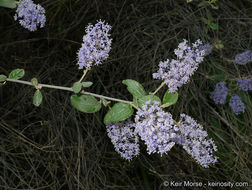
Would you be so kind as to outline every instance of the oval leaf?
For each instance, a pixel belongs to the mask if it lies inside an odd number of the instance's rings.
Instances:
[[[160,106],[164,108],[167,107],[176,103],[178,99],[178,94],[177,92],[173,93],[169,93],[169,91],[168,89],[164,95],[163,100],[163,104],[164,105]]]
[[[106,125],[110,123],[115,123],[126,120],[127,119],[132,115],[134,111],[131,105],[123,103],[116,103],[107,113],[104,118],[104,122]]]
[[[16,79],[17,80],[23,77],[25,72],[24,73],[24,69],[16,69],[12,71],[10,72],[12,73],[10,73],[8,78],[11,79]]]
[[[7,78],[7,76],[1,74],[0,77],[0,82],[5,82]]]
[[[80,92],[82,88],[82,84],[79,82],[75,82],[73,85],[72,90],[73,88],[74,93],[79,93]]]
[[[42,100],[42,92],[41,94],[40,90],[36,90],[36,91],[33,97],[33,104],[37,107],[41,104]]]
[[[204,1],[202,2],[197,5],[198,7],[202,7],[207,5],[207,3],[208,2]]]
[[[0,0],[0,7],[13,8],[13,9],[17,7],[16,6],[15,0]]]
[[[218,26],[216,23],[213,23],[209,24],[210,28],[214,30],[218,30],[219,27]]]
[[[126,79],[128,80],[123,80],[122,83],[128,86],[127,87],[127,88],[129,92],[134,96],[132,97],[137,97],[135,98],[141,97],[146,95],[145,89],[143,87],[140,83],[136,81],[131,79]]]
[[[225,73],[223,74],[216,74],[211,76],[211,78],[217,81],[224,81],[226,76],[225,77]]]
[[[93,113],[99,111],[101,108],[101,103],[94,98],[93,96],[87,95],[82,95],[80,96],[76,95],[72,95],[70,101],[71,99],[71,105],[72,103],[73,107],[82,112],[87,113]]]
[[[143,103],[144,104],[146,103],[144,102],[151,101],[151,105],[152,104],[156,101],[160,102],[161,104],[161,102],[160,98],[154,95],[146,95],[148,96],[143,96],[137,99],[137,105],[138,103],[139,107],[142,107]]]
[[[84,88],[86,88],[92,86],[93,83],[89,81],[85,82],[83,82],[81,83]]]

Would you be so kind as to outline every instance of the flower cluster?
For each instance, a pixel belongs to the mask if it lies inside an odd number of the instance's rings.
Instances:
[[[203,48],[201,40],[197,40],[192,46],[193,47],[188,46],[187,41],[188,40],[184,40],[183,42],[179,44],[177,49],[174,50],[175,55],[176,53],[177,58],[176,60],[172,59],[171,62],[168,58],[167,60],[163,62],[161,61],[159,65],[159,69],[157,73],[153,73],[153,78],[156,79],[160,79],[164,81],[168,87],[170,93],[177,91],[179,87],[188,82],[190,78],[197,69],[199,64],[203,61],[205,54],[209,52],[209,47],[203,47],[206,49],[200,49],[200,47]]]
[[[248,51],[250,50],[243,52],[244,53],[237,54],[235,58],[235,62],[238,64],[243,65],[247,64],[247,63],[252,61],[252,51]]]
[[[238,84],[240,89],[244,91],[252,90],[252,78],[249,78],[245,79],[238,79],[237,82]]]
[[[177,126],[175,124],[170,113],[167,113],[162,110],[159,106],[159,102],[154,102],[153,106],[150,104],[150,100],[143,105],[141,109],[138,110],[135,117],[136,131],[137,133],[145,143],[147,146],[147,150],[149,154],[154,153],[160,153],[161,155],[169,151],[175,144],[174,140],[176,140],[178,136],[179,130]]]
[[[205,56],[209,55],[212,51],[212,46],[209,44],[204,44],[206,45],[199,46],[199,50],[201,51],[204,50],[205,52],[204,56]]]
[[[138,137],[135,132],[135,125],[133,122],[129,121],[124,121],[124,122],[113,124],[109,124],[106,126],[108,134],[114,146],[116,151],[124,158],[128,160],[132,159],[133,157],[138,155],[139,154],[139,150]]]
[[[112,39],[110,39],[110,34],[108,33],[111,29],[110,25],[104,24],[104,22],[100,21],[99,22],[95,24],[95,26],[91,25],[91,24],[86,27],[86,32],[87,34],[83,36],[83,41],[82,46],[78,52],[78,59],[79,69],[86,68],[86,69],[90,69],[92,65],[97,65],[102,64],[100,63],[108,58],[111,47],[111,43]]]
[[[217,83],[214,91],[212,92],[211,93],[211,97],[217,105],[218,104],[225,104],[226,99],[228,92],[228,88],[226,87],[226,83],[224,82],[220,82],[218,83]]]
[[[192,156],[198,163],[204,167],[208,168],[209,164],[213,164],[217,162],[217,158],[213,153],[217,151],[217,147],[216,146],[211,138],[208,138],[208,136],[207,132],[203,130],[203,127],[199,124],[192,118],[189,116],[185,114],[180,115],[181,119],[179,125],[183,142],[181,143],[186,152]]]
[[[21,0],[21,1],[18,5],[14,19],[17,20],[19,19],[19,23],[25,28],[31,31],[36,31],[39,26],[41,28],[45,26],[46,18],[45,14],[45,10],[42,6],[38,4],[39,5],[34,4],[32,0]]]
[[[233,95],[230,99],[229,105],[235,114],[237,115],[241,113],[244,113],[245,112],[245,108],[244,104],[240,98],[239,96],[235,95]]]

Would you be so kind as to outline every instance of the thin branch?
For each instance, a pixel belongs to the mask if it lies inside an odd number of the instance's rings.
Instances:
[[[150,94],[154,95],[167,83],[163,82],[162,82],[160,86],[155,90],[156,91]]]
[[[79,93],[89,95],[102,99],[105,99],[113,101],[120,102],[124,103],[129,104],[136,109],[138,109],[133,103],[133,102],[125,100],[109,97],[93,93],[84,91],[83,90]],[[43,88],[49,88],[63,90],[73,92],[73,89],[70,87],[66,87],[53,85],[43,84],[39,84],[37,85]],[[6,81],[10,82],[19,83],[32,86],[34,85],[30,82],[21,80],[12,79],[8,79],[7,77]]]

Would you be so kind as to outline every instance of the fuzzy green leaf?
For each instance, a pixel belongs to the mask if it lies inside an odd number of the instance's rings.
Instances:
[[[164,95],[163,100],[163,104],[164,105],[160,106],[164,108],[167,107],[176,103],[178,99],[178,94],[177,92],[173,93],[169,93],[169,91],[168,89]]]
[[[82,84],[79,82],[75,82],[72,87],[72,88],[74,92],[75,93],[79,93],[80,92],[82,88]]]
[[[209,20],[203,17],[201,19],[205,24],[209,24]]]
[[[81,83],[84,88],[86,88],[92,86],[93,82],[87,81],[88,82],[83,82]]]
[[[115,123],[126,120],[127,119],[132,115],[134,111],[131,105],[123,103],[116,103],[107,113],[104,118],[104,122],[106,125],[110,123]]]
[[[139,98],[137,97],[145,96],[146,94],[145,90],[142,85],[138,82],[134,80],[130,79],[126,79],[128,80],[123,80],[122,83],[128,86],[127,87],[128,91],[133,95],[133,97]]]
[[[208,4],[206,1],[204,1],[202,2],[197,5],[198,7],[202,7]]]
[[[33,104],[37,107],[42,103],[42,98],[43,100],[42,93],[41,94],[40,90],[36,90],[35,94],[34,92],[33,100]]]
[[[85,113],[93,113],[99,111],[101,108],[101,103],[94,98],[93,96],[87,95],[82,95],[80,96],[76,95],[72,95],[70,99],[71,101],[72,106],[76,108],[78,110]]]
[[[16,79],[17,80],[23,77],[25,72],[24,73],[24,69],[16,69],[12,71],[10,72],[12,73],[10,73],[8,78],[11,79]]]
[[[7,76],[1,74],[0,77],[0,81],[1,83],[6,81],[7,77]]]
[[[224,81],[225,79],[225,74],[214,74],[216,75],[212,75],[211,78],[217,81]]]
[[[217,10],[218,8],[219,10],[219,5],[216,4],[216,5],[211,4],[211,6],[212,8]]]
[[[218,26],[216,23],[211,23],[210,22],[209,27],[214,30],[218,30],[219,27]]]
[[[0,0],[0,7],[11,8],[13,9],[17,7],[16,6],[15,0]]]

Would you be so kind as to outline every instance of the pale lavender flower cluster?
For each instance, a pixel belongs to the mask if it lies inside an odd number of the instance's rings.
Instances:
[[[122,157],[128,160],[129,160],[138,155],[139,154],[139,150],[138,137],[135,132],[135,125],[133,122],[129,121],[124,121],[124,122],[113,124],[109,124],[106,126],[108,134],[111,140],[113,145],[114,145],[115,149],[121,156]]]
[[[111,29],[110,25],[106,24],[102,21],[99,21],[99,22],[95,24],[95,26],[91,25],[91,24],[86,27],[86,32],[87,34],[83,36],[83,41],[82,46],[78,52],[78,59],[79,69],[86,68],[86,69],[90,69],[92,65],[97,65],[102,64],[100,63],[108,58],[111,47],[111,43],[112,39],[110,39],[110,34],[108,33]]]
[[[247,63],[252,61],[252,51],[249,50],[242,53],[238,54],[237,54],[235,58],[235,62],[238,64],[243,65],[247,64]]]
[[[164,112],[159,106],[159,102],[155,102],[152,106],[150,103],[150,100],[143,105],[141,109],[138,110],[135,117],[136,131],[137,133],[145,143],[147,146],[147,150],[149,154],[154,153],[160,153],[161,155],[169,151],[175,144],[173,140],[177,139],[179,131],[178,127],[175,124],[172,118],[172,114]]]
[[[158,102],[152,103],[148,100],[137,112],[135,116],[135,123],[128,120],[120,123],[106,125],[108,134],[117,152],[124,158],[129,160],[138,155],[139,153],[138,134],[141,139],[147,146],[147,151],[149,154],[154,153],[158,153],[162,155],[168,152],[176,144],[182,145],[186,152],[192,156],[201,166],[206,167],[217,162],[217,157],[213,155],[217,150],[217,149],[212,139],[208,138],[207,132],[203,130],[203,127],[190,117],[184,114],[181,114],[181,120],[177,123],[173,120],[171,114],[163,111]]]
[[[215,154],[213,153],[217,151],[217,148],[212,139],[207,137],[208,136],[207,132],[203,130],[203,127],[199,124],[192,118],[186,114],[182,114],[180,115],[181,119],[179,123],[180,131],[182,136],[183,142],[181,143],[186,152],[192,156],[198,163],[204,167],[208,168],[210,164],[213,164],[217,162],[217,157],[213,155]]]
[[[202,47],[202,43],[199,39],[191,46],[193,47],[188,46],[187,41],[188,40],[184,40],[183,42],[179,44],[177,49],[174,50],[175,55],[176,53],[177,58],[176,60],[172,59],[171,62],[168,58],[167,60],[163,62],[161,61],[159,65],[159,69],[157,73],[153,73],[153,78],[156,79],[160,79],[164,81],[168,87],[170,93],[177,91],[179,87],[188,82],[190,78],[197,69],[199,64],[203,61],[205,54],[205,49],[200,51],[200,47]]]
[[[237,115],[241,113],[244,113],[245,112],[245,108],[244,104],[240,98],[239,96],[235,95],[231,97],[229,103],[229,105],[235,114]]]
[[[204,50],[205,52],[204,56],[205,56],[209,55],[212,51],[212,46],[210,44],[206,44],[199,47],[199,49],[200,51]]]
[[[226,83],[224,82],[221,82],[217,83],[214,91],[213,92],[212,91],[210,95],[212,99],[213,99],[216,104],[225,104],[226,99],[228,92],[228,88],[226,87]]]
[[[240,89],[244,91],[252,90],[252,78],[249,78],[245,79],[238,79],[237,82],[238,84]]]
[[[39,26],[41,28],[45,26],[46,18],[45,14],[45,10],[42,6],[38,4],[39,5],[34,4],[32,0],[21,0],[16,11],[16,13],[14,17],[15,21],[19,19],[19,23],[25,28],[31,31],[36,31]]]

